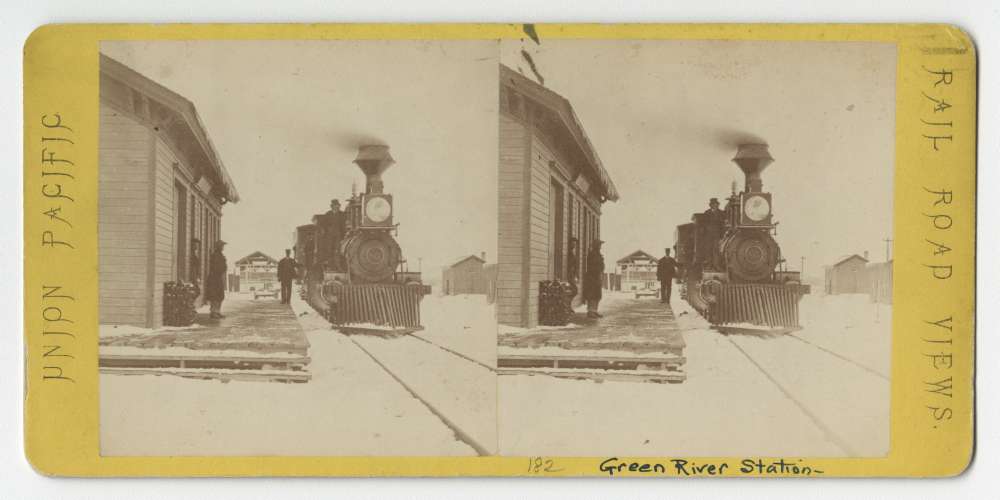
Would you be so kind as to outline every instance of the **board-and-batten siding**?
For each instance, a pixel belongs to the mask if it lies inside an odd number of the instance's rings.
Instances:
[[[154,270],[153,316],[155,320],[155,326],[160,326],[162,322],[163,289],[164,283],[174,280],[176,275],[174,252],[177,237],[174,233],[174,210],[173,201],[174,165],[179,161],[171,150],[161,138],[157,138],[155,148],[155,163],[156,167],[155,182],[154,220],[155,230],[152,237],[155,249]]]
[[[99,323],[104,324],[124,324],[147,326],[146,302],[147,298],[147,223],[149,215],[149,195],[148,180],[150,173],[151,133],[144,125],[102,103],[100,107],[98,216],[99,252]]]
[[[550,248],[550,199],[551,175],[549,163],[553,158],[552,153],[537,136],[533,133],[531,147],[531,211],[528,227],[530,242],[529,248],[530,262],[528,273],[529,289],[528,287],[527,327],[537,326],[538,318],[538,282],[551,279],[550,270],[551,255]]]
[[[521,310],[522,284],[523,240],[522,212],[524,205],[524,167],[527,139],[527,131],[521,123],[505,115],[500,115],[500,130],[498,186],[499,202],[497,277],[497,315],[499,323],[511,325],[521,325],[523,321]]]
[[[598,230],[596,226],[599,214],[583,201],[583,193],[551,167],[552,162],[565,165],[559,154],[551,149],[539,135],[530,133],[525,125],[509,116],[501,115],[500,122],[498,275],[497,280],[497,313],[499,323],[531,328],[538,324],[538,283],[555,277],[550,221],[550,190],[553,179],[563,186],[564,223],[563,227],[562,252],[565,256],[570,235],[577,235],[581,241],[581,269],[591,239]],[[530,170],[526,170],[526,162],[530,162]],[[528,201],[523,200],[526,193],[530,196]]]

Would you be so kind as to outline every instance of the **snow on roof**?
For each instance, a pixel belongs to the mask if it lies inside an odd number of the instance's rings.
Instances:
[[[596,177],[604,191],[606,200],[615,201],[619,200],[619,194],[615,185],[612,181],[594,147],[586,133],[570,102],[559,94],[535,82],[501,63],[501,78],[536,101],[554,112],[570,135],[583,155],[591,171]]]
[[[869,261],[865,258],[857,254],[850,254],[848,255],[844,255],[838,258],[835,262],[831,267],[837,267],[854,258],[859,259],[866,263]]]
[[[216,149],[193,103],[186,98],[140,73],[128,66],[102,53],[100,57],[100,75],[114,79],[162,104],[172,115],[171,120],[188,131],[191,139],[204,156],[213,174],[221,185],[225,199],[236,204],[240,198],[234,183],[222,162]]]
[[[277,260],[267,255],[260,251],[256,251],[236,261],[237,265],[249,262],[255,260],[266,260],[270,263],[277,263]]]
[[[461,258],[452,264],[447,267],[452,268],[457,266],[471,259],[477,260],[484,264],[487,262],[480,257],[475,255],[471,255]]]
[[[633,252],[617,261],[618,264],[634,262],[635,261],[641,259],[651,260],[656,261],[656,258],[650,254],[640,249]]]

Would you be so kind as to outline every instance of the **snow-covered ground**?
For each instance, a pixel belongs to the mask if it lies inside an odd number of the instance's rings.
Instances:
[[[441,420],[354,344],[355,340],[481,447],[505,455],[770,456],[879,456],[888,450],[891,306],[870,304],[865,296],[805,296],[800,309],[804,329],[792,336],[770,339],[717,333],[679,298],[672,302],[685,343],[687,381],[676,385],[613,381],[599,382],[524,375],[496,376],[487,369],[414,338],[348,337],[337,332],[296,297],[293,306],[309,338],[312,380],[304,384],[194,380],[165,375],[101,375],[101,446],[103,455],[475,455]],[[425,329],[416,335],[487,365],[496,366],[494,309],[480,296],[428,296],[422,307]],[[601,307],[607,312],[634,298],[612,293]]]
[[[165,326],[155,329],[140,327],[129,325],[99,325],[99,338],[104,339],[108,339],[120,337],[126,337],[134,335],[145,335],[157,332],[191,330],[201,328],[201,325],[195,323],[187,326]]]
[[[803,330],[785,338],[763,339],[747,336],[732,336],[733,341],[764,367],[776,381],[807,409],[842,449],[856,456],[883,456],[889,451],[889,438],[891,338],[891,306],[871,303],[867,294],[847,295],[811,295],[803,298],[800,310]],[[807,340],[812,346],[797,339]]]
[[[493,306],[487,304],[484,295],[457,295],[453,296],[426,296],[421,307],[425,329],[414,334],[480,363],[475,363],[417,339],[406,336],[392,339],[360,335],[351,336],[390,370],[406,382],[408,386],[472,439],[487,453],[495,454],[497,449],[496,409],[497,405],[495,372],[486,367],[496,367],[495,323]]]
[[[163,375],[101,375],[101,454],[106,455],[379,455],[446,456],[476,455],[475,450],[457,439],[453,431],[345,336],[334,330],[295,296],[293,305],[310,343],[312,381],[303,384],[202,380]],[[479,373],[487,370],[471,362],[445,361],[445,356],[461,360],[417,339],[402,339],[407,349],[391,344],[373,349],[396,374],[411,377],[407,382],[485,447],[495,450],[495,378],[484,381]],[[484,322],[493,325],[492,307],[473,298],[442,297],[440,310],[432,299],[423,308],[428,329],[422,334],[468,356],[495,363],[494,327],[483,330]],[[450,368],[448,387],[435,387]],[[458,331],[454,324],[470,326]],[[485,339],[480,346],[475,333]],[[392,341],[375,339],[374,344]]]
[[[448,347],[487,365],[492,367],[496,367],[496,336],[497,326],[495,317],[494,306],[487,303],[485,295],[428,295],[423,300],[421,306],[421,319],[426,329],[415,333],[421,337]]]
[[[812,456],[883,455],[888,449],[889,417],[888,381],[794,338],[763,339],[746,336],[725,336],[715,331],[683,301],[675,297],[672,304],[687,345],[685,350],[687,381],[676,385],[608,381],[603,383],[525,375],[499,376],[500,452],[506,455],[534,455],[737,456],[741,455]],[[821,337],[827,349],[841,348],[843,356],[855,356],[877,368],[888,368],[891,308],[882,305],[876,322],[875,305],[867,302],[867,296],[807,296],[802,305],[803,331],[796,333],[814,343]],[[755,359],[759,366],[750,361],[737,345]],[[629,300],[612,294],[611,300]]]
[[[892,305],[870,303],[868,294],[846,294],[844,295],[806,295],[800,303],[800,321],[807,327],[796,333],[798,337],[847,357],[887,377],[890,375],[892,337],[891,339]]]

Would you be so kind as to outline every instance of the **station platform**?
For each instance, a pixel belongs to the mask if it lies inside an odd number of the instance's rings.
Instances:
[[[164,327],[157,329],[145,329],[126,326],[101,325],[99,345],[99,366],[102,373],[129,374],[166,374],[197,378],[213,378],[225,380],[269,380],[285,382],[306,382],[310,377],[306,368],[311,360],[308,355],[309,343],[291,307],[275,299],[253,299],[249,297],[235,296],[227,299],[223,307],[224,319],[211,319],[207,312],[198,314],[193,325],[189,327]]]
[[[639,379],[658,382],[682,382],[685,378],[683,368],[685,343],[670,307],[656,299],[616,295],[608,298],[602,307],[603,318],[590,319],[581,311],[573,314],[568,325],[558,327],[544,326],[528,329],[502,327],[498,337],[498,368],[505,374],[538,373],[560,377],[600,379]]]

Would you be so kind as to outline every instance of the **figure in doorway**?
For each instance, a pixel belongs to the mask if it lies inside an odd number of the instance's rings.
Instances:
[[[197,238],[191,240],[190,262],[189,273],[189,281],[197,286],[201,286],[202,262],[200,250],[201,242]]]

